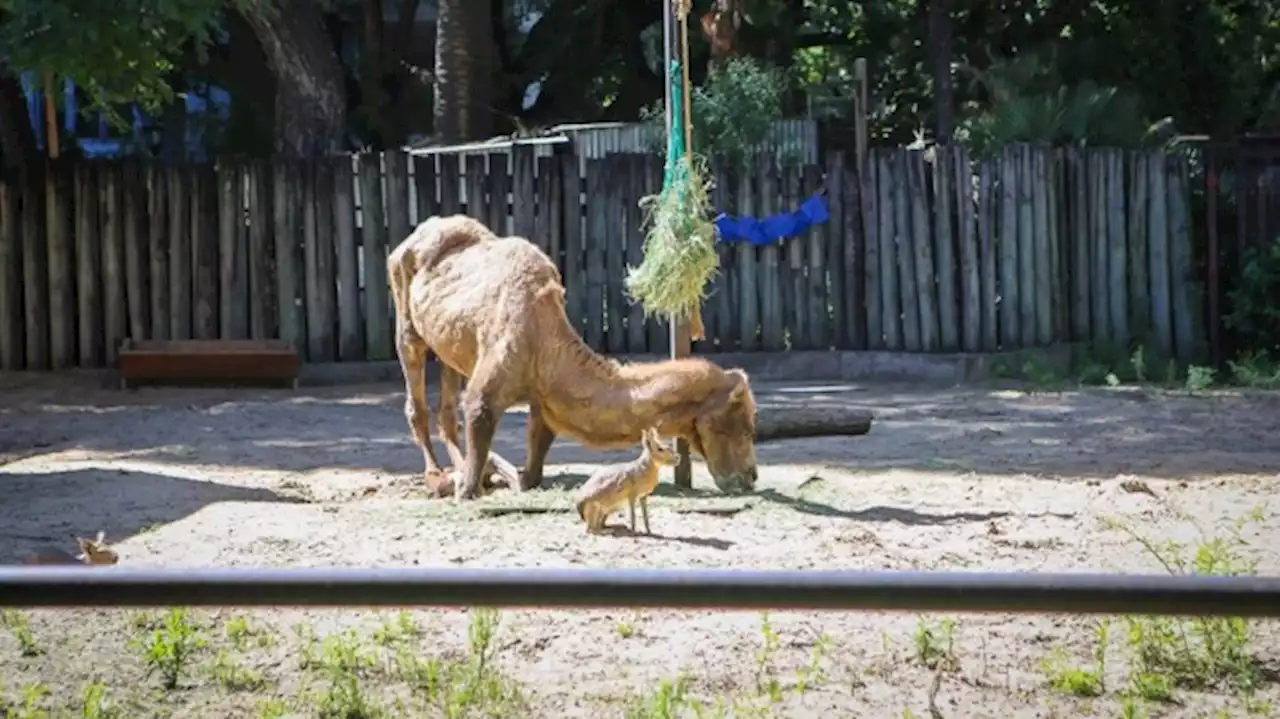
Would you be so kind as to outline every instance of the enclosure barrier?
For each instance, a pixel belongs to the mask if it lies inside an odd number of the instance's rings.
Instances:
[[[677,569],[481,569],[447,568],[150,569],[46,567],[37,568],[0,568],[0,607],[211,606],[285,606],[609,608],[613,607],[740,610],[861,610],[1178,615],[1252,617],[1280,617],[1280,577],[1229,577],[1061,573],[901,572]]]

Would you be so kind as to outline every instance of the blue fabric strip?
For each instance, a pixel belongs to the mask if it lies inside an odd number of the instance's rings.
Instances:
[[[788,213],[774,215],[761,219],[750,217],[733,217],[723,213],[716,217],[714,221],[721,242],[729,244],[745,241],[757,246],[764,246],[807,233],[813,225],[826,222],[829,218],[829,213],[821,192],[807,199],[798,209]]]

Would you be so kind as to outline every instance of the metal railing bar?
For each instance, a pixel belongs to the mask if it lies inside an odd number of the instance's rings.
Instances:
[[[696,569],[398,568],[180,569],[57,567],[0,567],[0,607],[300,606],[355,607],[467,607],[590,608],[623,607],[738,610],[852,610],[1120,614],[1280,617],[1280,577],[1229,577],[1058,573],[898,572]]]

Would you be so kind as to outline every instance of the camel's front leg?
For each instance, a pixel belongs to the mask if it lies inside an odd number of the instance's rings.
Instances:
[[[462,471],[466,464],[465,454],[461,448],[458,426],[458,404],[462,393],[464,376],[441,361],[442,368],[440,394],[437,412],[438,432],[455,470]],[[519,471],[510,463],[495,453],[490,452],[489,462],[485,469],[481,487],[486,491],[493,489],[489,478],[495,473],[505,480],[507,486],[517,486],[519,482]]]
[[[439,479],[441,470],[430,439],[429,418],[429,409],[427,404],[425,368],[428,351],[427,346],[398,314],[397,319],[397,352],[404,376],[406,387],[405,416],[411,428],[414,439],[422,450],[428,483]]]
[[[464,474],[454,493],[455,501],[475,498],[490,456],[490,452],[499,419],[511,402],[504,394],[506,379],[501,369],[482,360],[477,365],[463,394],[463,409],[465,417],[466,447]]]
[[[519,489],[526,490],[539,487],[543,478],[545,462],[549,449],[555,438],[555,434],[543,417],[541,409],[537,402],[530,402],[530,408],[527,431],[525,468],[519,483]]]

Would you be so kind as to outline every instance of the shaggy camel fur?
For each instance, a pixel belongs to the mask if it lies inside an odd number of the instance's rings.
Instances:
[[[490,461],[522,491],[541,484],[546,455],[557,434],[569,435],[591,449],[635,446],[644,429],[656,426],[663,436],[687,439],[693,451],[704,458],[717,486],[725,491],[750,490],[756,481],[755,436],[756,405],[746,373],[738,369],[725,370],[700,357],[624,365],[594,353],[573,328],[565,313],[563,284],[556,266],[544,252],[523,237],[497,237],[486,226],[466,216],[429,217],[388,255],[388,271],[395,309],[397,350],[406,382],[406,418],[423,453],[429,485],[440,487],[452,481],[443,477],[430,442],[424,364],[430,351],[446,366],[441,387],[440,434],[456,467],[462,465],[454,499],[474,498]],[[523,403],[530,405],[526,460],[522,473],[490,451],[498,421],[507,408]],[[466,454],[458,446],[456,410],[459,397],[465,419]]]
[[[25,558],[22,563],[28,565],[65,564],[113,565],[118,563],[118,554],[109,547],[105,541],[103,532],[99,532],[96,539],[92,540],[81,537],[75,538],[81,552],[79,555],[73,555],[63,550],[55,548],[42,549]]]
[[[674,450],[663,445],[655,428],[643,431],[643,449],[639,458],[627,463],[605,467],[593,474],[580,490],[577,508],[580,517],[585,520],[588,533],[598,534],[603,530],[606,517],[626,503],[629,509],[629,524],[632,534],[636,531],[635,507],[638,499],[640,504],[645,534],[651,534],[647,508],[647,497],[657,489],[660,467],[675,465],[678,461],[678,455]]]

